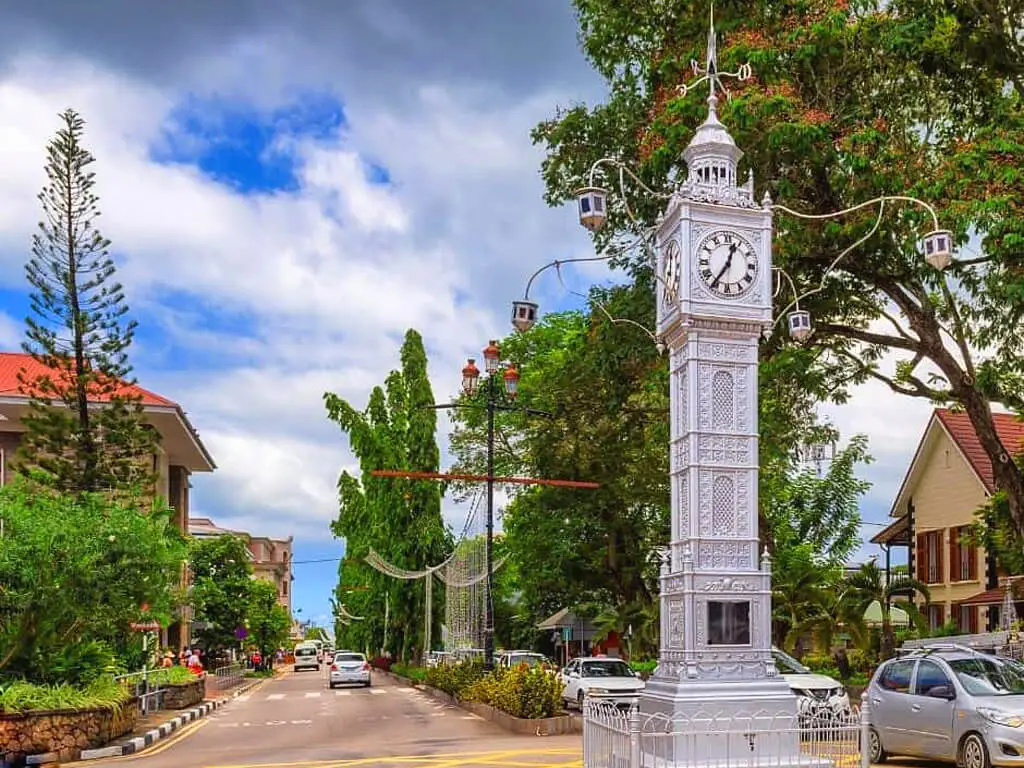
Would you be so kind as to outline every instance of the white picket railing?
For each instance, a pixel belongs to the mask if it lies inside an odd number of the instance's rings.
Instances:
[[[626,711],[598,698],[588,698],[584,704],[583,743],[583,768],[670,768],[677,766],[702,768],[869,768],[868,711],[866,705],[847,712],[822,711],[810,717],[796,716],[791,712],[752,711],[727,714],[700,712],[670,716],[643,714],[635,707]]]

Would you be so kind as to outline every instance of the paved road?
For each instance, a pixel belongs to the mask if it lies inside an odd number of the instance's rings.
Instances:
[[[467,768],[471,766],[523,766],[571,768],[580,765],[580,736],[552,737],[514,736],[458,708],[443,705],[417,690],[392,683],[378,674],[371,688],[328,689],[324,675],[301,671],[270,682],[241,697],[173,739],[137,756],[85,763],[81,766],[111,766],[117,763],[134,763],[133,768],[250,768],[290,767],[341,768],[348,765],[370,768],[409,766],[416,768]]]

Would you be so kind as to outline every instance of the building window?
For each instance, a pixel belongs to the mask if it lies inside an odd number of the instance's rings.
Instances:
[[[282,583],[282,595],[286,597],[287,597],[288,591],[288,585],[286,581]]]
[[[977,632],[977,609],[973,606],[966,606],[962,605],[957,607],[957,622],[959,630],[965,634],[973,634]]]
[[[931,630],[938,630],[944,625],[944,605],[940,604],[932,604],[928,606],[928,625]]]
[[[950,528],[950,581],[968,581],[977,579],[977,551],[971,537],[971,530],[969,526],[962,526],[957,528]]]
[[[919,534],[917,538],[916,557],[917,577],[920,581],[931,584],[942,582],[944,577],[942,558],[942,530]]]

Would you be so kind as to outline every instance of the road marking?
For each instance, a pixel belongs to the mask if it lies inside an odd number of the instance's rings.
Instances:
[[[239,701],[246,701],[250,699],[251,698],[251,694],[247,694],[239,696],[238,696],[236,700]]]
[[[321,696],[321,692],[317,691],[318,692],[307,692],[304,697],[308,699],[313,698],[317,698]]]
[[[212,721],[205,719],[201,719],[184,728],[177,731],[177,735],[172,735],[159,744],[151,748],[135,754],[93,761],[83,761],[72,763],[64,763],[65,767],[80,766],[92,768],[96,766],[126,762],[147,758],[160,753],[176,745]]]
[[[436,712],[432,714],[432,717],[441,717],[445,716],[445,712]]]
[[[339,691],[335,691],[335,695],[338,696],[351,696],[352,692],[348,690],[337,690]]]
[[[376,689],[371,688],[369,692],[374,695],[383,695],[387,693],[387,691],[386,690]]]
[[[271,694],[267,696],[267,700],[279,700],[284,698],[286,694],[282,694],[279,693],[275,694]]]

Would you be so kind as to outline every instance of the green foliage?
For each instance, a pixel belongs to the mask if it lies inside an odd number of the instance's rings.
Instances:
[[[197,637],[210,652],[235,647],[239,644],[236,635],[237,629],[246,625],[254,583],[247,544],[242,538],[232,535],[223,535],[217,537],[192,540],[190,551],[190,568],[192,576],[191,598],[197,620],[210,623],[210,627],[197,631]]]
[[[148,671],[148,679],[151,684],[182,685],[196,682],[197,676],[189,668],[182,666],[173,666]]]
[[[287,645],[291,624],[291,619],[287,610],[278,602],[278,592],[276,584],[258,579],[251,582],[247,613],[248,640],[259,648],[263,658],[269,658],[275,649]]]
[[[870,675],[874,670],[878,663],[878,656],[869,650],[853,649],[847,655],[851,671],[855,673],[860,673]]]
[[[118,709],[131,697],[128,692],[109,677],[97,679],[85,687],[77,687],[63,683],[54,685],[36,684],[20,680],[4,685],[0,685],[0,714],[18,714],[32,711],[55,710],[75,710],[95,708]]]
[[[531,719],[553,717],[562,709],[561,694],[564,686],[556,675],[541,669],[521,665],[511,669],[497,668],[492,673],[481,678],[467,688],[459,698],[484,703],[515,717]]]
[[[1021,73],[1021,4],[986,0],[804,0],[782,4],[772,0],[716,3],[720,70],[732,70],[749,60],[755,77],[730,85],[732,97],[719,103],[719,115],[745,153],[740,178],[751,170],[760,188],[786,207],[822,215],[885,195],[914,195],[935,204],[940,227],[951,229],[963,255],[942,275],[925,263],[918,249],[919,238],[935,226],[925,211],[904,203],[887,204],[881,227],[872,232],[877,207],[869,206],[842,218],[810,222],[777,212],[773,260],[793,281],[778,293],[776,312],[788,311],[795,292],[815,319],[815,333],[796,356],[805,366],[792,383],[799,390],[842,400],[849,384],[878,379],[899,394],[962,407],[977,432],[1017,531],[1024,533],[1024,470],[1000,458],[1007,451],[994,431],[990,400],[1021,413],[1024,408],[1024,342],[1018,328],[1024,316],[1024,196],[1020,195],[1024,152],[1024,88]],[[677,0],[655,3],[614,0],[575,0],[584,53],[609,84],[606,103],[562,109],[534,130],[534,140],[548,150],[543,169],[548,203],[559,206],[585,184],[592,163],[603,156],[621,158],[655,193],[666,193],[682,169],[683,150],[707,112],[701,93],[684,94],[678,86],[692,79],[687,62],[704,58],[708,4]],[[632,221],[619,194],[610,196],[608,224],[594,236],[600,250],[654,224],[664,200],[631,183],[629,207],[640,223]],[[783,349],[784,325],[762,347],[762,397],[767,394],[764,370]],[[647,253],[618,258],[638,279],[648,268]],[[864,236],[865,242],[822,280],[840,252]],[[893,374],[880,364],[890,351],[900,359]]]
[[[899,637],[894,631],[891,620],[891,608],[895,597],[923,597],[926,603],[930,602],[930,591],[927,585],[920,581],[905,575],[894,575],[888,580],[876,561],[872,560],[862,565],[856,573],[847,576],[844,587],[844,596],[862,615],[874,601],[881,606],[882,620],[880,654],[883,659],[892,655]],[[901,599],[897,606],[906,611],[911,621],[918,630],[926,630],[926,622],[924,616],[914,603],[906,599]]]
[[[124,500],[112,500],[103,494],[60,494],[21,480],[0,489],[0,515],[5,523],[0,544],[0,677],[20,677],[39,682],[88,681],[106,672],[112,663],[111,650],[120,653],[138,640],[128,623],[142,618],[141,605],[150,605],[146,617],[167,624],[177,604],[176,586],[187,551],[183,539],[170,522],[171,510],[154,509],[144,513]]]
[[[401,370],[390,372],[383,387],[374,387],[365,411],[359,411],[332,392],[324,395],[328,415],[348,436],[351,449],[359,459],[360,479],[343,471],[338,482],[340,510],[332,529],[336,536],[345,540],[346,558],[339,566],[339,581],[334,598],[336,608],[344,605],[350,614],[365,617],[362,621],[337,620],[335,629],[338,645],[376,653],[387,635],[389,650],[397,659],[408,659],[414,651],[423,651],[424,591],[422,581],[400,581],[379,573],[363,562],[371,548],[400,569],[420,570],[443,561],[452,546],[441,515],[441,486],[435,481],[372,477],[370,471],[383,469],[437,472],[440,456],[436,440],[437,419],[433,395],[427,373],[427,359],[420,333],[409,329],[401,349]],[[442,602],[434,591],[434,637],[439,637]],[[391,622],[385,633],[385,613]],[[386,595],[391,607],[385,612]]]
[[[637,661],[631,661],[629,662],[631,669],[635,672],[640,673],[644,680],[648,679],[655,672],[658,662],[654,659],[649,660]]]
[[[18,468],[62,491],[122,490],[150,484],[154,479],[152,459],[158,439],[156,431],[146,424],[139,396],[127,392],[125,386],[133,382],[126,352],[133,341],[136,323],[123,320],[128,310],[122,286],[113,280],[116,269],[109,255],[109,243],[94,226],[100,214],[91,165],[95,159],[81,144],[85,124],[81,117],[70,109],[61,114],[62,127],[47,147],[46,182],[38,197],[44,214],[32,242],[32,256],[25,268],[32,289],[25,350],[48,370],[43,375],[19,374],[22,391],[31,396],[29,413],[21,419],[26,429],[19,447]],[[90,408],[89,402],[104,402],[103,408]]]
[[[469,688],[484,676],[483,665],[477,661],[469,661],[458,664],[448,665],[441,665],[427,669],[425,679],[427,685],[461,699]]]
[[[427,678],[428,668],[400,663],[392,664],[390,671],[399,676],[407,679],[417,684],[426,682]]]

